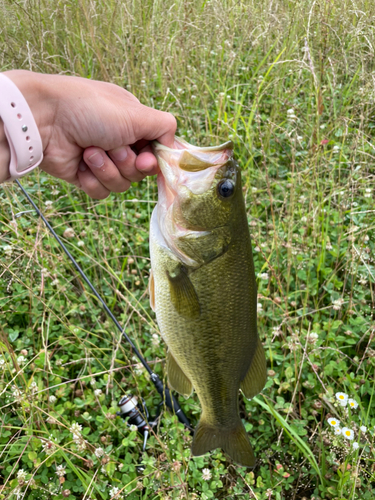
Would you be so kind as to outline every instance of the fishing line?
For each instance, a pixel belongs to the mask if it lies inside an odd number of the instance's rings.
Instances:
[[[42,220],[79,273],[103,307],[106,313],[113,322],[124,338],[130,345],[134,353],[140,361],[149,374],[150,378],[159,394],[160,394],[167,407],[171,409],[176,415],[181,423],[183,423],[190,431],[192,430],[189,421],[183,412],[176,398],[164,384],[157,374],[153,372],[141,354],[132,341],[128,336],[99,293],[59,237],[53,228],[33,201],[18,179],[15,181],[37,214]],[[21,212],[20,215],[24,213],[26,212]]]

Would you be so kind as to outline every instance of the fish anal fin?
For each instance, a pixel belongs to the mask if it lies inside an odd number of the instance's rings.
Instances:
[[[149,280],[149,286],[150,304],[151,308],[155,313],[155,283],[153,273],[151,269]]]
[[[255,467],[255,457],[250,442],[243,425],[240,419],[235,428],[229,429],[220,427],[216,427],[205,422],[203,415],[195,431],[192,446],[192,455],[199,456],[217,448],[221,448],[224,452],[230,456],[235,463],[247,467]]]
[[[261,342],[258,337],[258,342],[255,354],[251,362],[251,364],[244,378],[240,383],[240,387],[246,398],[250,399],[259,393],[260,393],[264,386],[267,378],[265,353]]]
[[[197,294],[191,281],[184,268],[180,267],[172,276],[167,270],[167,275],[170,287],[171,301],[179,314],[185,318],[190,319],[195,319],[199,317],[200,313],[200,306]]]
[[[168,380],[171,387],[173,389],[183,396],[188,397],[192,393],[193,387],[191,382],[182,370],[178,364],[170,351],[167,354],[167,370]]]

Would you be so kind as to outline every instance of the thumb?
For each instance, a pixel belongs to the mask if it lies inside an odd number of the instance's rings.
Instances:
[[[148,141],[157,140],[162,144],[168,147],[172,148],[174,144],[174,138],[177,126],[176,118],[170,113],[161,111],[142,105],[140,109],[138,107],[136,116],[134,120],[133,127],[136,138],[136,142],[143,139]]]

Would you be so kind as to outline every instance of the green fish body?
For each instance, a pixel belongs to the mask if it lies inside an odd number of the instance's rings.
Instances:
[[[193,455],[201,455],[218,447],[223,449],[236,463],[251,467],[255,462],[253,451],[239,415],[238,393],[240,388],[247,398],[251,398],[263,389],[266,378],[266,365],[264,351],[257,332],[257,292],[249,231],[238,164],[234,161],[231,142],[212,148],[197,148],[176,137],[174,150],[155,143],[154,149],[161,171],[158,177],[159,200],[151,218],[150,241],[152,275],[150,281],[151,305],[155,311],[161,334],[168,346],[167,363],[168,380],[171,387],[186,397],[195,389],[201,403],[202,414],[194,435],[192,450]]]

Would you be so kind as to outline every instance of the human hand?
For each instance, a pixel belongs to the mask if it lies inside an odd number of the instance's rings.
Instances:
[[[40,168],[52,175],[65,180],[81,188],[91,197],[101,199],[106,197],[112,192],[122,192],[128,189],[131,182],[141,181],[146,175],[152,175],[158,172],[156,157],[152,154],[149,141],[156,140],[170,148],[173,144],[176,127],[176,121],[173,115],[150,108],[141,104],[135,96],[116,85],[77,77],[57,75],[45,75],[22,70],[14,70],[3,73],[14,82],[23,94],[29,105],[39,129],[43,144],[44,158]]]

